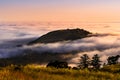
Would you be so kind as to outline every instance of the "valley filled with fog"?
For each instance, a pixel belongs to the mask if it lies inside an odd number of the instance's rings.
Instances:
[[[0,23],[0,58],[6,58],[10,57],[19,56],[23,54],[25,50],[30,50],[41,53],[47,52],[54,53],[70,53],[75,55],[69,55],[71,58],[67,60],[70,64],[74,65],[78,63],[79,61],[80,56],[83,54],[87,54],[91,57],[95,54],[99,54],[100,58],[101,56],[101,61],[106,62],[107,57],[110,56],[120,54],[120,27],[119,29],[120,23]],[[89,37],[77,40],[71,41],[67,41],[52,43],[42,44],[44,43],[39,44],[29,45],[30,46],[26,45],[26,44],[49,32],[54,30],[67,29],[74,29],[72,28],[77,28],[84,29],[91,32],[95,34],[98,33],[99,33],[97,36]],[[20,47],[17,46],[20,45],[24,45]],[[64,56],[62,57],[67,57],[65,56]],[[100,35],[101,34],[103,35]]]

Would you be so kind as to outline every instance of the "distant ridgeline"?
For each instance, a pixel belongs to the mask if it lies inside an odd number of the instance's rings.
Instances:
[[[81,39],[89,36],[89,34],[93,34],[92,33],[83,29],[67,29],[65,30],[58,30],[50,32],[42,36],[36,40],[35,40],[27,44],[29,45],[39,43],[52,43],[62,41],[72,40]]]

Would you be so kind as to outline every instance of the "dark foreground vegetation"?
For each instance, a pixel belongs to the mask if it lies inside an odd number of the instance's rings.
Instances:
[[[37,65],[32,65],[20,66],[16,66],[12,65],[7,67],[1,68],[0,69],[0,80],[120,80],[120,64],[115,64],[117,65],[107,65],[102,68],[99,70],[98,71],[86,69],[79,69],[79,70],[60,68],[59,69],[55,68],[49,68],[41,67]]]
[[[107,59],[108,63],[103,65],[102,66],[104,67],[101,67],[101,62],[99,58],[101,58],[97,54],[92,57],[92,59],[91,60],[87,54],[84,54],[84,55],[80,57],[80,62],[78,66],[79,67],[75,67],[71,68],[72,67],[68,66],[68,63],[63,61],[53,61],[49,62],[47,66],[45,67],[38,65],[33,64],[35,65],[30,64],[26,65],[12,65],[12,64],[8,66],[4,67],[0,67],[0,80],[120,80],[120,75],[119,77],[120,71],[120,64],[118,63],[119,55],[107,57],[109,58]]]

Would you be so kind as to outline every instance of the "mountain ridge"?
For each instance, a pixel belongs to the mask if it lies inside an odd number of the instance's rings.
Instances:
[[[33,41],[29,42],[28,45],[39,43],[52,43],[61,41],[74,40],[81,39],[89,36],[89,34],[93,34],[92,33],[83,29],[76,28],[78,29],[69,29],[57,30],[49,32],[46,34]]]

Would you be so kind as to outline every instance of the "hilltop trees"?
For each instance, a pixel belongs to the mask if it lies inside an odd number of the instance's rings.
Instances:
[[[92,60],[90,60],[89,56],[86,54],[84,54],[84,55],[80,57],[80,60],[79,67],[84,69],[85,68],[89,68],[87,67],[91,66],[95,69],[99,69],[101,64],[100,65],[101,60],[100,62],[100,56],[99,58],[98,54],[95,54],[92,58]]]
[[[107,60],[108,61],[108,65],[117,64],[118,62],[119,57],[120,59],[120,55],[115,55],[117,56],[109,56]]]
[[[75,68],[75,70],[88,68],[97,70],[100,69],[101,65],[102,60],[101,62],[100,58],[98,54],[92,55],[94,56],[90,58],[87,54],[84,54],[80,57],[80,61],[78,67],[73,67],[74,70]],[[48,67],[62,68],[69,68],[68,63],[67,62],[55,61],[51,61],[53,62],[49,62],[47,66]],[[107,65],[118,64],[118,60],[120,57],[120,55],[115,55],[117,56],[109,56],[107,60],[108,61]],[[103,66],[105,66],[104,64]]]
[[[79,67],[84,69],[85,68],[93,67],[91,68],[95,69],[99,69],[101,65],[100,56],[99,58],[98,54],[96,54],[92,57],[91,61],[88,55],[87,54],[83,54],[80,58],[80,60]],[[109,56],[107,60],[109,62],[106,64],[110,65],[114,64],[112,65],[117,64],[118,64],[118,61],[120,57],[120,55],[115,55],[117,56]]]
[[[90,63],[90,59],[88,55],[86,54],[84,54],[84,55],[80,57],[80,61],[79,66],[81,68],[88,68],[88,67]]]
[[[92,57],[91,64],[94,69],[99,69],[101,64],[100,65],[101,60],[100,62],[100,56],[99,58],[98,54],[96,54]]]

